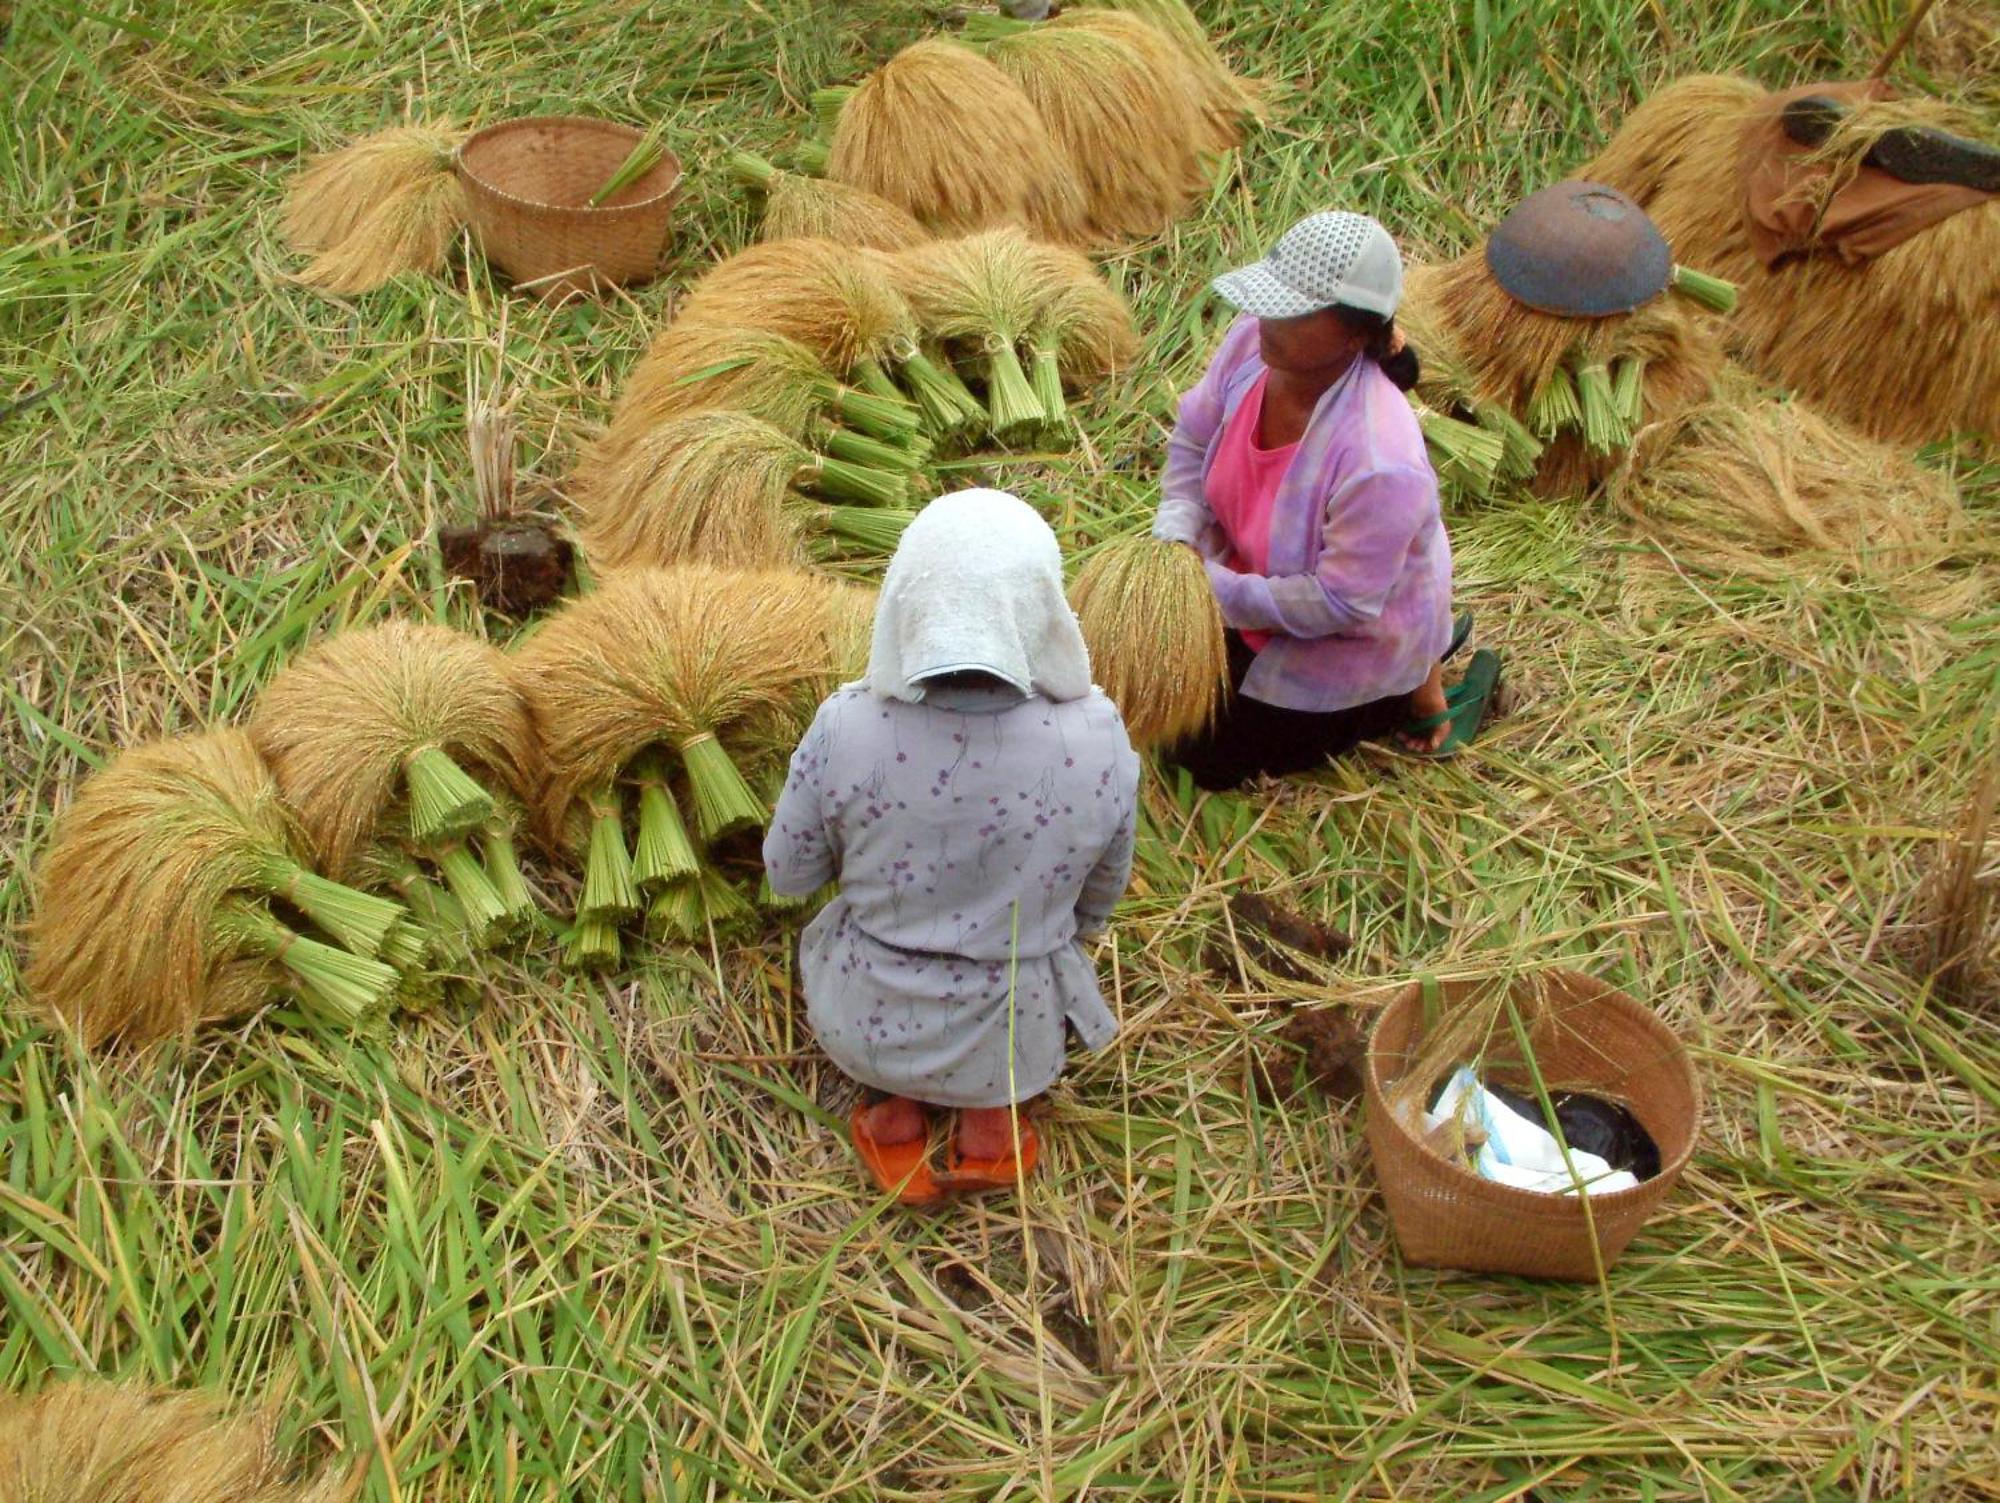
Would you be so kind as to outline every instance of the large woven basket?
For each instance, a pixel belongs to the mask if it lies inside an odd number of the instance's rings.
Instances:
[[[1581,1197],[1533,1192],[1489,1181],[1424,1146],[1419,1103],[1408,1123],[1391,1110],[1391,1094],[1421,1050],[1426,1032],[1425,988],[1414,984],[1385,1007],[1371,1032],[1365,1064],[1367,1135],[1378,1178],[1403,1257],[1410,1264],[1553,1279],[1589,1280],[1611,1265],[1672,1190],[1693,1151],[1700,1114],[1699,1088],[1684,1045],[1652,1012],[1622,992],[1579,972],[1551,969],[1505,980],[1443,983],[1436,988],[1438,1019],[1509,985],[1547,1089],[1581,1091],[1624,1104],[1660,1149],[1661,1172],[1632,1189]],[[1477,1063],[1484,1078],[1531,1091],[1531,1077],[1503,1012]],[[1427,1100],[1439,1080],[1425,1080],[1420,1093]]]
[[[531,117],[507,121],[476,132],[459,147],[456,170],[465,190],[471,225],[484,257],[518,285],[552,297],[641,282],[653,277],[671,240],[671,213],[681,187],[681,165],[671,153],[600,208],[587,204],[641,139],[641,132],[617,123],[580,117]]]

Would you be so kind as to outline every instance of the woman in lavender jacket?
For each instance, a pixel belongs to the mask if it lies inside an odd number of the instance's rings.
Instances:
[[[1497,674],[1498,658],[1479,653],[1464,687],[1446,696],[1440,661],[1452,644],[1451,560],[1434,473],[1404,387],[1414,382],[1414,353],[1403,351],[1393,323],[1403,283],[1400,257],[1386,230],[1365,215],[1324,212],[1289,229],[1266,260],[1218,278],[1215,289],[1241,312],[1200,383],[1182,398],[1153,533],[1193,548],[1203,557],[1228,633],[1233,692],[1212,730],[1167,752],[1205,788],[1229,788],[1255,776],[1308,770],[1362,742],[1396,734],[1413,750],[1450,750],[1475,732]]]

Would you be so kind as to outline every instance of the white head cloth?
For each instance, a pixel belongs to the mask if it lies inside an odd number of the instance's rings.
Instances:
[[[865,688],[883,697],[921,703],[927,677],[960,670],[993,675],[1022,692],[1061,702],[1083,698],[1091,689],[1088,655],[1077,620],[1064,595],[1060,549],[1052,530],[1033,509],[1010,493],[972,488],[933,500],[906,529],[886,572],[877,607]]]

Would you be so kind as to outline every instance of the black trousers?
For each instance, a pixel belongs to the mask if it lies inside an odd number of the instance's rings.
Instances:
[[[1231,689],[1213,725],[1203,734],[1179,743],[1162,753],[1168,763],[1187,768],[1199,788],[1214,790],[1233,788],[1260,775],[1280,776],[1310,770],[1366,741],[1384,738],[1399,729],[1410,717],[1407,692],[1330,713],[1303,712],[1273,706],[1243,695],[1239,687],[1257,655],[1234,629],[1226,634]]]

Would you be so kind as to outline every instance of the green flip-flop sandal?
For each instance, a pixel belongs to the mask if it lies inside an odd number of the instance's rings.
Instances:
[[[1451,757],[1477,736],[1501,679],[1501,661],[1497,653],[1489,649],[1480,649],[1473,654],[1462,680],[1446,691],[1446,709],[1436,714],[1409,721],[1404,728],[1405,734],[1421,734],[1449,722],[1449,729],[1443,742],[1428,755],[1439,759]]]

